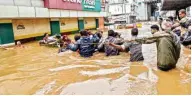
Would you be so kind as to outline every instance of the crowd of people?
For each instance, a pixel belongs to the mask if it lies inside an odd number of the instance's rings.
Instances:
[[[167,18],[166,19],[167,22],[162,22],[163,20],[161,17],[159,21],[160,25],[161,28],[163,32],[165,27],[170,27],[171,29],[169,30],[173,32],[179,36],[180,38],[181,44],[185,46],[186,47],[191,48],[191,19],[186,16],[186,12],[185,9],[181,9],[179,12],[179,14],[180,20],[178,20],[175,18],[171,16]],[[163,26],[164,25],[166,26]]]
[[[151,32],[154,38],[151,39],[143,37],[142,39],[138,39],[138,31],[140,31],[136,28],[134,28],[130,31],[132,36],[130,40],[124,40],[127,38],[122,38],[120,33],[115,32],[112,30],[108,30],[108,37],[106,38],[103,37],[103,33],[100,29],[94,34],[89,30],[84,30],[80,31],[80,35],[75,35],[74,38],[74,42],[70,39],[69,39],[67,35],[59,36],[54,36],[58,39],[54,39],[50,37],[47,33],[45,34],[43,40],[40,41],[40,45],[45,44],[56,44],[59,48],[59,53],[67,51],[67,50],[76,51],[83,57],[92,57],[94,52],[104,52],[106,56],[110,56],[119,55],[121,51],[122,53],[123,51],[131,53],[130,54],[130,62],[135,62],[144,60],[142,52],[142,44],[148,44],[156,42],[157,48],[157,65],[160,70],[167,71],[172,69],[176,67],[177,62],[180,57],[181,44],[187,47],[187,48],[191,48],[191,23],[190,19],[186,17],[186,13],[184,9],[183,9],[179,11],[179,16],[182,20],[177,20],[170,16],[170,17],[164,19],[160,17],[159,24],[151,26]]]

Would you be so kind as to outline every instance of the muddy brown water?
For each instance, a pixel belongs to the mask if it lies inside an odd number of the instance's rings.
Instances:
[[[4,95],[5,94],[9,95],[10,94],[35,94],[41,95],[45,94],[66,95],[88,95],[99,95],[103,94],[108,95],[124,95],[160,94],[191,94],[191,75],[189,66],[191,62],[191,50],[182,47],[182,53],[177,65],[177,68],[170,71],[166,72],[161,71],[156,68],[156,48],[154,44],[143,45],[143,53],[145,60],[142,62],[129,62],[129,54],[127,53],[121,52],[119,56],[106,57],[103,53],[95,53],[93,57],[89,58],[81,58],[77,52],[68,52],[61,54],[57,54],[58,49],[38,45],[38,42],[31,42],[26,44],[25,43],[26,48],[20,48],[5,50],[0,50],[0,94]],[[130,33],[130,30],[124,30],[120,33],[125,37]],[[188,67],[186,68],[186,64]]]

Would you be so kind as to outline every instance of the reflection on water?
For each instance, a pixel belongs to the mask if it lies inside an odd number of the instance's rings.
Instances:
[[[80,57],[78,53],[74,52],[70,52],[64,53],[57,55],[58,49],[54,48],[50,48],[38,45],[37,42],[32,42],[24,45],[28,47],[24,49],[0,50],[0,94],[40,94],[38,95],[47,94],[75,94],[79,95],[94,94],[100,95],[101,94],[105,94],[109,95],[112,94],[121,95],[126,94],[130,95],[149,94],[191,94],[190,82],[191,78],[190,68],[185,66],[187,63],[190,67],[190,62],[191,55],[189,50],[182,47],[182,52],[181,57],[177,65],[177,69],[172,70],[168,72],[157,70],[156,65],[156,48],[155,44],[143,45],[143,54],[145,59],[144,62],[129,62],[129,53],[122,53],[118,56],[107,57],[102,53],[95,53],[93,57],[89,58],[84,58]],[[129,36],[130,30],[124,30],[121,32],[124,37]],[[142,35],[143,33],[139,33]]]

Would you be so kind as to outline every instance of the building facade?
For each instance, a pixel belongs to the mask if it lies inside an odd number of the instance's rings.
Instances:
[[[138,1],[138,5],[139,7],[137,9],[137,14],[138,12],[137,19],[139,21],[144,21],[153,20],[158,17],[159,17],[160,13],[160,7],[159,9],[160,5],[160,0],[140,0]]]
[[[163,14],[161,15],[167,15],[168,13],[168,16],[170,12],[171,12],[175,13],[173,14],[174,16],[175,17],[179,19],[180,19],[179,16],[179,10],[184,9],[186,9],[187,15],[189,18],[190,16],[190,10],[191,4],[191,0],[161,0],[161,2],[162,6],[161,11],[163,11]]]
[[[137,0],[108,0],[109,4],[108,2],[109,6],[108,4],[108,12],[112,15],[109,18],[111,23],[121,24],[126,23],[134,23],[136,19],[137,13],[136,11],[138,7]]]
[[[29,38],[33,38],[41,36],[45,33],[48,33],[52,35],[60,33],[62,34],[78,32],[80,30],[87,29],[104,28],[104,21],[103,17],[104,17],[108,14],[105,12],[101,11],[101,6],[102,1],[98,0],[0,0],[0,44],[5,44],[12,43],[16,40],[26,39]]]

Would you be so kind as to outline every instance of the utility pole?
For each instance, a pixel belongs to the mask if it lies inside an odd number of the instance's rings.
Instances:
[[[124,12],[126,23],[127,25],[129,20],[128,18],[128,14],[126,8],[126,2],[127,4],[126,0],[123,0]]]
[[[123,1],[124,13],[126,22],[127,24],[127,20],[126,11],[126,4],[125,6],[126,1],[124,0]]]

